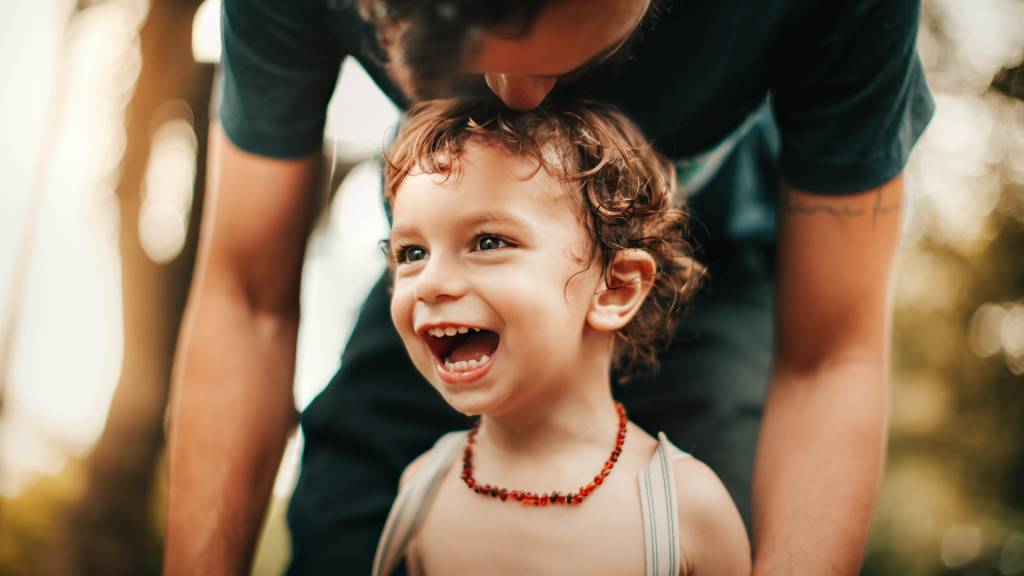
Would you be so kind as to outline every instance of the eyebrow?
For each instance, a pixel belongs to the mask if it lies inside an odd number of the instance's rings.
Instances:
[[[478,226],[482,224],[497,222],[502,222],[525,228],[526,223],[519,217],[505,210],[490,210],[481,213],[473,220],[467,224],[471,226]]]
[[[505,223],[518,227],[523,228],[527,226],[526,222],[512,213],[505,210],[488,210],[474,215],[469,219],[458,224],[469,228],[475,227],[485,224],[498,222]],[[416,235],[415,226],[404,225],[393,228],[389,237],[390,239]]]

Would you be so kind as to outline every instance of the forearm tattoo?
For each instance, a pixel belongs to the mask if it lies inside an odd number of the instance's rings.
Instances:
[[[792,188],[783,181],[782,186],[782,199],[781,206],[783,210],[792,214],[811,215],[821,213],[842,217],[858,218],[867,215],[867,208],[852,208],[848,206],[834,206],[823,204],[813,204],[807,205],[793,199],[792,194]],[[876,200],[871,212],[873,228],[877,222],[878,216],[898,212],[901,208],[901,203],[897,201],[891,204],[883,205],[882,200],[882,187],[875,189]]]
[[[886,215],[890,213],[897,212],[901,209],[901,204],[898,200],[892,204],[886,205],[882,205],[882,189],[881,187],[876,190],[877,195],[876,200],[872,214],[872,227],[875,227],[879,215]]]

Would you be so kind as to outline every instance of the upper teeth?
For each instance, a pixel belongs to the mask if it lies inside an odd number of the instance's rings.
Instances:
[[[471,329],[478,333],[481,329],[477,328],[461,327],[450,326],[446,327],[436,327],[427,329],[427,333],[432,336],[438,337],[451,336],[458,334],[465,334]]]

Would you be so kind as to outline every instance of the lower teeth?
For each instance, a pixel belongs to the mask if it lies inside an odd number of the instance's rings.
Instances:
[[[448,369],[457,372],[466,371],[477,367],[487,362],[491,358],[487,355],[483,355],[479,360],[460,361],[454,362],[447,358],[444,363]]]

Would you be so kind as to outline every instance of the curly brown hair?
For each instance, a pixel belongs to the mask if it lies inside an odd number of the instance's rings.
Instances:
[[[610,275],[617,251],[641,248],[655,258],[656,269],[648,296],[632,320],[617,332],[613,366],[623,382],[635,375],[657,371],[657,351],[669,342],[676,320],[698,286],[705,270],[695,262],[687,231],[689,218],[677,185],[673,164],[649,145],[634,124],[611,106],[593,102],[547,100],[535,110],[520,112],[508,108],[493,96],[427,101],[411,108],[386,157],[384,193],[392,207],[399,187],[411,172],[458,174],[460,158],[470,144],[499,146],[514,156],[529,158],[558,180],[578,193],[582,223],[589,239],[589,258],[579,258],[585,270],[600,255],[607,284],[613,290]]]

